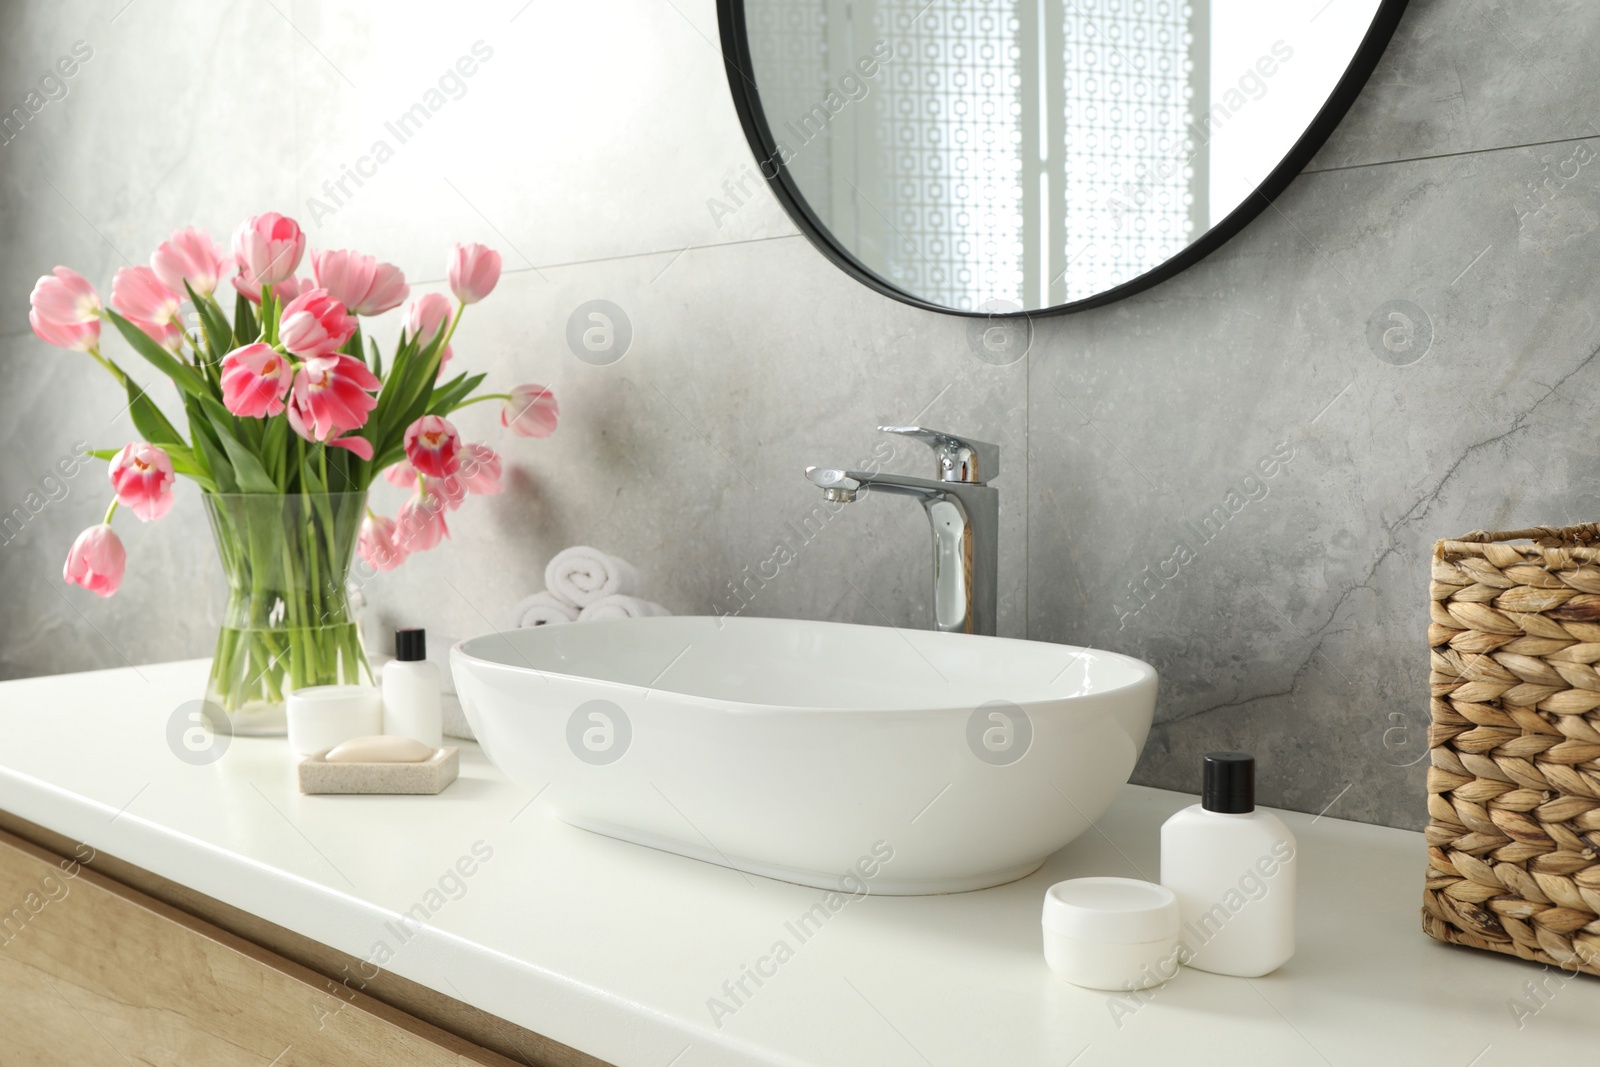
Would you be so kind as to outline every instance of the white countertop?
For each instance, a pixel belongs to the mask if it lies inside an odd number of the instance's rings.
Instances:
[[[1547,1057],[1593,1063],[1600,1034],[1600,980],[1434,943],[1420,932],[1419,910],[1425,855],[1421,834],[1282,812],[1300,842],[1299,954],[1267,978],[1242,980],[1188,970],[1118,1018],[1112,996],[1057,981],[1041,959],[1039,914],[1043,891],[1056,880],[1092,874],[1156,876],[1159,823],[1194,797],[1130,785],[1095,828],[1026,879],[996,889],[936,898],[869,897],[849,903],[802,945],[784,928],[825,894],[578,831],[558,822],[462,742],[461,778],[438,797],[301,796],[285,740],[236,738],[220,762],[198,767],[181,762],[167,746],[168,718],[203,690],[206,663],[196,661],[0,683],[0,808],[358,957],[373,959],[379,941],[393,949],[386,969],[623,1067],[697,1067],[730,1064],[902,1065],[1297,1064],[1527,1065]],[[782,938],[794,955],[716,1026],[708,1002]],[[473,846],[493,854],[445,894],[427,895]],[[428,926],[401,943],[396,916],[419,902],[436,905]],[[1545,983],[1544,1007],[1518,1024],[1510,1003],[1529,1000],[1528,981]]]

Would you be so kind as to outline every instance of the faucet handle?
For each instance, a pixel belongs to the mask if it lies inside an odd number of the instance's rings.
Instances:
[[[996,477],[999,471],[999,446],[942,431],[914,426],[879,426],[881,431],[919,439],[929,445],[935,452],[938,464],[938,480],[950,482],[986,483]]]

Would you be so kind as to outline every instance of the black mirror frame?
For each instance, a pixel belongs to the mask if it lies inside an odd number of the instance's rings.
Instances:
[[[930,303],[881,278],[839,243],[815,214],[779,159],[778,150],[755,84],[743,0],[717,0],[721,48],[736,110],[762,176],[794,222],[813,245],[836,266],[866,286],[899,301],[926,310],[972,318],[1031,318],[1067,314],[1106,305],[1154,286],[1197,263],[1234,236],[1284,192],[1318,152],[1355,101],[1389,45],[1409,0],[1383,0],[1350,64],[1329,97],[1300,138],[1251,196],[1246,197],[1231,213],[1174,256],[1149,271],[1090,297],[1038,310],[1010,312],[965,311]]]

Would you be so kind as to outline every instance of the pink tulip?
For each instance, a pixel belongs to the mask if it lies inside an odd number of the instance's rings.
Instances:
[[[406,455],[413,467],[423,475],[442,479],[454,473],[460,465],[459,453],[461,444],[459,434],[450,422],[436,415],[424,415],[412,423],[405,432],[403,442]]]
[[[416,339],[420,347],[425,347],[450,320],[452,308],[447,298],[438,293],[427,293],[413,301],[406,309],[405,326],[408,335]]]
[[[181,327],[175,322],[156,324],[135,321],[135,325],[144,333],[170,352],[176,353],[180,351],[187,336]]]
[[[289,360],[267,344],[257,342],[231,351],[223,359],[221,365],[221,382],[224,406],[234,415],[242,417],[273,417],[285,409],[284,399],[293,381],[294,370]]]
[[[402,460],[385,469],[383,473],[385,478],[392,484],[403,489],[410,489],[415,488],[419,475],[416,469],[406,460]]]
[[[71,350],[86,351],[97,351],[101,323],[97,320],[89,323],[67,325],[50,323],[42,319],[36,311],[30,311],[29,320],[37,336],[49,344]]]
[[[399,527],[395,520],[386,517],[369,514],[363,521],[358,535],[357,550],[363,560],[379,571],[393,570],[403,562],[407,553],[405,547],[399,538]]]
[[[307,359],[296,371],[287,409],[287,418],[292,429],[306,439],[359,449],[353,442],[340,443],[330,440],[363,426],[377,401],[371,394],[381,388],[381,383],[361,361],[346,354]]]
[[[118,503],[131,509],[141,521],[149,522],[162,518],[174,504],[173,486],[175,481],[173,465],[167,453],[157,446],[142,442],[125,445],[111,461],[108,472]]]
[[[305,235],[294,220],[273,212],[245,219],[234,234],[234,254],[245,282],[258,289],[263,284],[274,285],[293,276],[301,261],[306,245]]]
[[[211,295],[226,270],[233,265],[233,260],[216,245],[206,231],[189,227],[182,230],[174,230],[167,241],[161,243],[151,257],[151,268],[162,283],[175,293],[184,294],[184,282],[200,296]]]
[[[409,499],[400,508],[398,522],[400,541],[407,552],[424,551],[437,546],[441,539],[449,535],[445,517],[447,504],[435,490],[423,490]]]
[[[182,298],[163,283],[151,267],[138,266],[119,269],[114,277],[111,300],[112,307],[163,347],[175,352],[181,347],[184,338],[178,313]]]
[[[448,283],[455,296],[462,304],[473,304],[488,296],[495,287],[500,277],[502,261],[499,253],[480,244],[457,244],[452,254],[448,267]]]
[[[463,503],[468,495],[468,490],[458,472],[443,478],[425,478],[424,482],[428,490],[438,495],[444,502],[448,510],[455,510]]]
[[[298,296],[316,288],[310,279],[291,277],[272,285],[273,295],[280,307],[290,302]],[[242,276],[236,276],[232,278],[233,287],[253,303],[259,305],[261,301],[261,286],[250,286]]]
[[[334,447],[348,450],[362,459],[370,461],[373,457],[374,451],[372,443],[368,440],[359,436],[351,434],[341,437],[330,439],[324,443],[329,447]]]
[[[125,570],[126,552],[120,540],[108,524],[101,524],[89,528],[82,532],[73,543],[63,569],[64,580],[70,584],[76,584],[102,597],[109,597],[118,590]]]
[[[63,266],[57,266],[51,275],[41,276],[31,293],[29,320],[37,336],[50,345],[81,351],[97,350],[101,324],[98,316],[102,306],[100,298],[90,283],[79,274]]]
[[[452,308],[447,298],[438,293],[428,293],[414,300],[406,309],[405,331],[409,337],[416,339],[420,350],[427,347],[442,329],[447,329],[452,316]],[[447,345],[441,356],[441,367],[450,359],[450,349]]]
[[[347,306],[352,315],[372,316],[397,307],[410,292],[401,270],[392,264],[379,263],[371,256],[345,250],[329,251],[313,249],[311,253],[315,283]]]
[[[315,288],[313,281],[305,278],[293,277],[284,280],[273,286],[273,295],[280,308],[285,306],[300,296],[310,292]]]
[[[356,330],[357,320],[348,313],[344,304],[330,295],[326,290],[318,288],[302,293],[283,307],[279,327],[279,340],[289,352],[307,359],[330,356],[338,352]]]
[[[470,442],[464,445],[458,475],[469,492],[478,495],[491,495],[501,493],[503,488],[501,482],[502,462],[497,453],[484,443]]]
[[[503,426],[508,426],[519,436],[541,438],[551,436],[555,431],[559,417],[559,406],[552,392],[545,385],[527,384],[514,387],[510,393],[510,399],[504,402],[502,407],[501,422]]]
[[[409,294],[410,288],[401,270],[393,264],[377,263],[372,284],[363,298],[354,305],[355,313],[366,316],[380,314],[399,306]]]
[[[138,323],[161,324],[176,320],[182,298],[163,283],[152,268],[143,266],[120,268],[114,277],[110,305],[124,317]]]

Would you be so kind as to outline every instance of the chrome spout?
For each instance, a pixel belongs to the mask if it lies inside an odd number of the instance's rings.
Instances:
[[[861,492],[878,492],[909,496],[921,503],[929,520],[933,541],[934,628],[943,631],[994,635],[996,628],[998,534],[998,491],[983,482],[998,472],[999,447],[917,427],[879,427],[885,431],[921,439],[936,451],[938,480],[888,473],[813,466],[806,468],[806,476],[831,501],[852,503]]]
[[[851,477],[851,472],[839,469],[812,466],[806,468],[806,477],[823,490],[825,499],[832,502],[849,503],[856,501],[861,484],[858,479]]]

